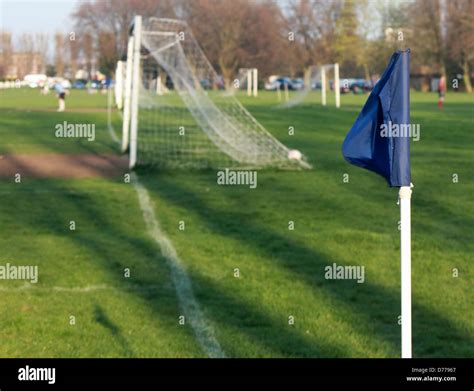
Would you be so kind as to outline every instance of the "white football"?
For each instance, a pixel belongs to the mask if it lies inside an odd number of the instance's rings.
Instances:
[[[298,161],[302,159],[302,153],[300,151],[296,150],[289,150],[288,154],[288,158],[291,160],[298,160]]]

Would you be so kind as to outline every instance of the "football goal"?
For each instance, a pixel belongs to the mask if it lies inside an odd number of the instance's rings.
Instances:
[[[118,61],[116,65],[115,74],[115,83],[114,87],[115,103],[116,107],[120,110],[123,109],[123,101],[124,97],[123,94],[124,90],[125,68],[125,61]]]
[[[239,68],[237,76],[233,81],[228,92],[230,94],[234,94],[239,90],[247,92],[247,96],[258,97],[258,68]]]
[[[320,66],[312,66],[306,69],[304,77],[304,87],[295,93],[291,98],[280,105],[279,108],[291,108],[301,103],[312,90],[319,89],[321,90],[321,103],[323,106],[327,106],[327,90],[330,89],[334,90],[335,105],[338,109],[340,106],[340,90],[339,63],[327,64]]]
[[[213,168],[226,167],[259,168],[263,167],[310,168],[305,158],[299,151],[289,149],[269,133],[240,103],[234,96],[225,93],[221,77],[217,74],[199,46],[187,24],[179,20],[156,18],[144,18],[136,16],[128,43],[126,63],[122,70],[125,75],[123,86],[123,116],[122,149],[129,152],[131,168],[137,164],[176,168]]]

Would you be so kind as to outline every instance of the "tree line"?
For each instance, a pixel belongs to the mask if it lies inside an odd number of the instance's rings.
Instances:
[[[79,2],[72,16],[74,39],[69,34],[56,34],[54,38],[55,53],[54,66],[56,74],[62,74],[65,68],[75,71],[80,58],[89,70],[95,68],[106,74],[112,74],[117,61],[124,57],[131,22],[134,15],[174,18],[186,20],[211,63],[227,82],[236,76],[239,68],[257,67],[261,75],[284,74],[293,77],[304,75],[309,66],[339,62],[343,77],[362,77],[367,79],[383,70],[391,53],[395,50],[409,47],[413,51],[411,69],[412,74],[445,75],[448,81],[456,79],[467,91],[472,92],[470,77],[474,59],[474,0],[415,0],[391,3],[383,1],[357,0],[120,0],[96,0],[89,2]],[[46,53],[43,40],[41,53]]]

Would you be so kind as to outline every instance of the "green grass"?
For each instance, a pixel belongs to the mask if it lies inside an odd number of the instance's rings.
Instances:
[[[77,112],[65,112],[59,113],[55,112],[58,106],[56,95],[52,93],[45,96],[40,94],[38,90],[22,89],[16,89],[0,92],[0,106],[1,110],[0,125],[0,136],[2,141],[0,145],[0,154],[15,153],[113,153],[115,149],[108,133],[104,127],[106,119],[106,96],[101,94],[89,95],[82,91],[73,90],[71,94],[66,97],[66,107],[71,108]],[[56,125],[64,122],[75,123],[96,124],[96,139],[93,143],[85,139],[55,138]]]
[[[176,172],[140,169],[139,176],[150,192],[159,220],[187,267],[199,303],[216,330],[216,336],[228,357],[398,357],[400,353],[400,275],[397,189],[390,189],[380,177],[347,164],[340,154],[341,143],[367,96],[343,95],[341,110],[330,105],[323,109],[314,93],[302,104],[291,109],[277,109],[276,93],[260,93],[259,99],[238,96],[251,113],[282,142],[305,153],[314,168],[309,171],[258,171],[258,188],[217,186],[215,171]],[[36,179],[17,184],[6,177],[0,181],[0,263],[39,264],[40,282],[30,289],[16,289],[25,283],[1,280],[0,329],[0,356],[109,357],[203,357],[189,326],[178,326],[179,307],[165,262],[146,232],[134,190],[120,178],[78,180]],[[474,223],[473,96],[448,93],[445,110],[436,110],[436,94],[412,93],[412,121],[421,125],[421,141],[412,143],[412,175],[415,186],[412,205],[413,341],[414,357],[474,357],[474,296],[472,264]],[[116,150],[105,128],[105,113],[86,110],[105,107],[106,97],[74,91],[68,99],[68,107],[82,109],[86,112],[60,113],[40,111],[57,105],[53,97],[43,97],[30,90],[0,92],[0,121],[1,153],[109,153]],[[53,139],[54,124],[61,120],[96,123],[97,142]],[[325,280],[324,267],[335,262],[342,265],[365,265],[365,282]],[[115,288],[88,292],[56,292],[51,287],[82,287],[99,285]],[[132,277],[125,280],[122,269],[131,267]],[[69,220],[76,220],[77,231],[69,231]],[[76,315],[76,326],[69,325],[69,315]],[[452,278],[452,268],[459,268],[459,278]],[[296,128],[295,136],[288,135],[288,126]],[[452,174],[459,174],[459,183],[452,183]],[[178,230],[179,221],[185,221],[185,231]],[[350,183],[342,183],[345,172],[349,174]],[[234,268],[240,268],[240,278],[234,278]],[[288,230],[288,221],[294,221],[295,230]],[[295,325],[288,325],[288,316],[294,316]]]

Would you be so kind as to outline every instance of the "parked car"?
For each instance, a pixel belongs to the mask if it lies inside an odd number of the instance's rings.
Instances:
[[[355,94],[361,94],[367,91],[368,91],[368,84],[366,80],[362,79],[355,79],[350,85],[349,89]]]
[[[24,81],[30,88],[34,88],[41,87],[45,84],[47,80],[47,76],[44,74],[29,74],[24,77]]]
[[[344,93],[351,92],[358,94],[364,93],[371,90],[373,88],[371,82],[364,79],[358,78],[343,78],[345,79],[341,79],[340,83],[341,87],[341,93],[342,91],[343,93],[342,88],[344,88]]]
[[[291,80],[292,85],[292,89],[295,90],[300,90],[304,89],[304,79],[300,78],[296,78]]]
[[[293,90],[295,89],[291,79],[287,77],[279,77],[275,79],[270,79],[269,82],[265,83],[265,89],[270,91],[274,91],[278,89],[279,88],[282,90],[286,89],[285,88],[285,84],[288,88],[288,90]]]
[[[77,89],[85,89],[86,87],[86,82],[83,80],[77,80],[72,84],[72,88]]]
[[[201,86],[204,90],[208,90],[212,89],[212,85],[209,79],[201,79],[200,82]]]
[[[321,81],[314,81],[316,82],[312,82],[311,88],[314,90],[319,89],[321,89]]]
[[[340,86],[339,84],[340,93],[343,94],[350,92],[350,89],[344,82],[345,79],[340,79]],[[315,81],[317,82],[313,82],[312,87],[313,90],[317,90],[316,89],[320,90],[322,87],[321,81]],[[333,80],[329,80],[329,89],[332,91],[334,91],[334,82]]]

